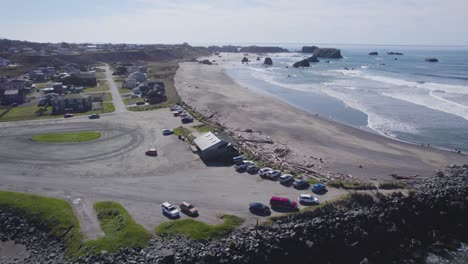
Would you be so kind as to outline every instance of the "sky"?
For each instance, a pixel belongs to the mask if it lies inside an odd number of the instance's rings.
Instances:
[[[42,0],[0,0],[1,11],[0,20],[0,38],[4,38],[42,42],[138,43],[144,44],[157,43],[313,43],[404,45],[468,45],[468,0],[230,0]]]

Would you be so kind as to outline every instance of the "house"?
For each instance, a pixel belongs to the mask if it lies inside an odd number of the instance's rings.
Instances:
[[[197,150],[201,158],[206,161],[224,161],[236,156],[238,152],[234,145],[230,143],[225,139],[221,139],[217,136],[211,132],[209,132],[198,137],[193,141],[197,148]]]
[[[60,68],[62,72],[67,73],[80,73],[80,66],[76,64],[68,64],[66,65],[60,67],[62,68]]]
[[[26,91],[25,87],[23,83],[15,82],[16,83],[10,82],[6,83],[0,83],[0,100],[1,104],[6,105],[10,105],[14,103],[20,104],[24,103],[25,99]]]
[[[52,114],[59,114],[77,112],[84,112],[88,111],[92,109],[92,96],[84,96],[77,94],[71,94],[66,96],[59,96],[52,99],[51,98]]]
[[[127,79],[133,79],[139,82],[143,82],[146,81],[146,74],[144,73],[138,72],[134,72],[130,74],[129,75]]]
[[[4,58],[0,57],[0,67],[8,66],[10,63],[10,61]]]
[[[72,73],[68,76],[62,78],[62,82],[64,85],[85,86],[92,87],[97,86],[97,80],[95,72],[81,72],[79,73]]]
[[[133,79],[127,79],[125,83],[125,87],[129,89],[133,89],[133,88],[137,87],[137,80]]]

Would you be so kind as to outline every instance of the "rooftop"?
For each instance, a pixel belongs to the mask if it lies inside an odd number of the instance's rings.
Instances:
[[[201,151],[203,151],[223,141],[220,139],[215,135],[211,132],[207,132],[209,133],[204,134],[201,136],[197,137],[194,141],[194,142],[198,147]]]

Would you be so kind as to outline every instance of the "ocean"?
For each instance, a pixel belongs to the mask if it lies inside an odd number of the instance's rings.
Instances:
[[[271,54],[273,66],[263,66],[263,59],[257,62],[256,57],[250,56],[251,63],[243,66],[240,61],[226,64],[225,69],[228,75],[242,86],[274,96],[298,108],[331,120],[400,140],[417,144],[424,144],[452,151],[457,150],[468,153],[468,47],[428,46],[382,46],[360,45],[341,45],[329,44],[316,46],[340,48],[344,59],[329,59],[321,58],[319,63],[312,63],[310,68],[292,68],[291,64],[311,55],[293,52],[301,49],[304,44],[269,44],[265,43],[258,46],[279,46],[289,49],[292,53]],[[425,62],[425,58],[436,58],[440,61],[436,63]],[[390,51],[403,53],[405,55],[386,55]],[[374,57],[367,54],[375,50],[380,54]]]

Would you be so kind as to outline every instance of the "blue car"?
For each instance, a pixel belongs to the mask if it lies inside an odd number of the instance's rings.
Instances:
[[[270,208],[267,206],[261,203],[250,203],[249,205],[249,209],[251,213],[256,214],[269,215],[270,213]]]
[[[315,193],[322,193],[326,191],[326,186],[324,184],[320,183],[317,183],[312,186],[311,191]]]

